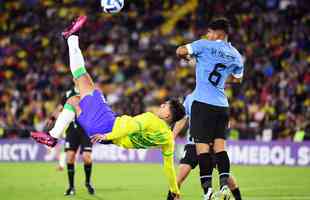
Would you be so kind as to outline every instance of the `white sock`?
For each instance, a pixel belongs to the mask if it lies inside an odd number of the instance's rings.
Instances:
[[[50,135],[55,138],[60,138],[61,135],[69,125],[74,119],[75,118],[75,114],[74,110],[71,109],[73,108],[71,105],[67,104],[65,104],[64,108],[61,112],[56,120],[54,127],[49,131]],[[69,106],[71,106],[72,107],[68,109]]]
[[[87,73],[85,67],[85,62],[81,51],[79,47],[79,40],[78,36],[74,35],[71,35],[67,40],[68,45],[69,49],[69,53],[70,69],[74,77],[74,78],[78,78],[83,75]]]

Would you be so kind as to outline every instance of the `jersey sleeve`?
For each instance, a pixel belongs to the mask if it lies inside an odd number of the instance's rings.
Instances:
[[[183,104],[183,105],[185,109],[185,113],[188,117],[190,114],[190,107],[189,103],[190,105],[189,97],[187,96]]]
[[[176,175],[174,164],[174,143],[172,142],[163,146],[162,148],[163,164],[165,176],[167,177],[169,185],[169,190],[174,193],[179,194],[181,193],[177,184]],[[173,141],[172,139],[171,141]]]
[[[243,77],[243,73],[244,69],[243,63],[237,65],[236,66],[235,64],[232,72],[233,77],[237,78],[241,78]]]
[[[243,77],[244,69],[244,63],[242,58],[239,58],[239,62],[236,64],[235,64],[233,69],[232,74],[235,78],[241,78]]]
[[[201,40],[197,40],[191,43],[186,45],[186,47],[188,51],[189,54],[192,55],[197,56],[203,52],[204,48],[208,45],[209,45],[209,42],[208,41],[204,39],[199,39]]]

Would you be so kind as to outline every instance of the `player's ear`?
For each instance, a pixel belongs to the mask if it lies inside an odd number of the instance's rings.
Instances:
[[[166,117],[168,121],[172,121],[173,116],[171,112],[168,112],[167,115],[167,117]]]
[[[165,118],[168,119],[170,118],[171,114],[170,112],[166,112],[165,114]]]

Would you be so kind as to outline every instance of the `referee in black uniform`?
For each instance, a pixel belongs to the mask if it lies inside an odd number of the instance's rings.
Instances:
[[[76,121],[73,121],[66,130],[65,147],[67,167],[67,171],[69,184],[69,188],[65,191],[64,195],[68,196],[71,195],[75,195],[74,177],[75,173],[75,165],[76,155],[79,149],[82,155],[84,164],[85,180],[85,185],[87,189],[89,194],[94,195],[95,191],[91,184],[92,160],[91,154],[92,150],[92,144],[90,140],[84,131]],[[58,113],[57,111],[61,111],[67,99],[73,96],[79,95],[79,91],[75,88],[67,91],[65,96],[62,98],[61,105],[58,105],[56,113]],[[48,127],[51,127],[51,125],[55,120],[57,114],[53,114],[48,123]]]

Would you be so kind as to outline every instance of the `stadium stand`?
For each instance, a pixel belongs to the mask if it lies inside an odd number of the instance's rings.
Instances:
[[[62,1],[46,0],[0,1],[0,137],[8,138],[21,137],[29,137],[27,130],[39,129],[43,128],[49,113],[53,111],[65,90],[72,86],[71,76],[68,67],[67,49],[59,33],[72,19],[80,14],[87,14],[91,20],[81,34],[88,69],[107,95],[108,100],[118,113],[138,114],[151,106],[163,101],[170,96],[184,96],[191,91],[195,84],[194,69],[174,56],[177,45],[192,41],[202,36],[206,30],[207,22],[213,17],[225,15],[233,22],[234,34],[230,34],[230,41],[244,54],[246,71],[242,85],[227,85],[227,94],[230,98],[231,110],[231,139],[258,139],[263,138],[293,140],[295,133],[304,134],[305,139],[310,139],[310,4],[306,1],[275,0],[197,1],[171,0],[160,3],[150,0],[134,0],[127,2],[123,11],[117,15],[104,14],[100,9],[99,1],[91,0],[68,0]]]

